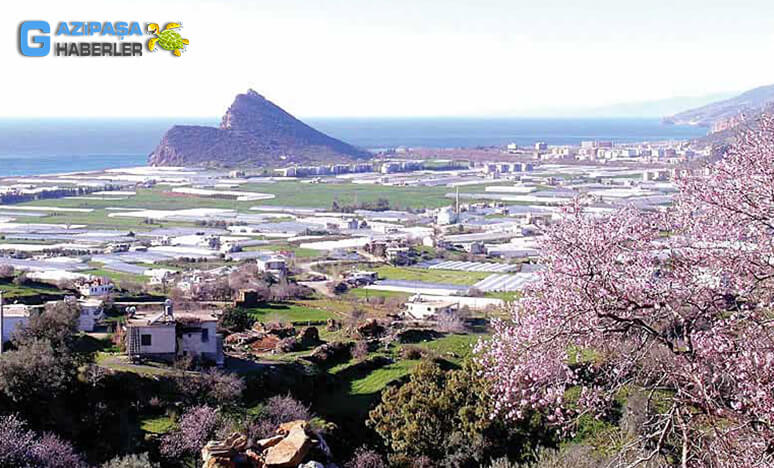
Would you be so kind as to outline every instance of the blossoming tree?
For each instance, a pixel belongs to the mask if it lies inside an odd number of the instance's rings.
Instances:
[[[659,458],[684,466],[770,466],[774,461],[774,339],[772,299],[774,275],[774,118],[764,115],[753,129],[747,130],[724,159],[708,167],[704,173],[681,177],[675,204],[664,212],[644,212],[630,206],[605,216],[590,216],[579,201],[566,209],[564,219],[547,232],[541,249],[544,268],[513,311],[511,320],[496,322],[494,338],[478,345],[478,356],[492,385],[497,411],[512,419],[524,418],[534,411],[545,412],[553,423],[571,431],[581,416],[603,417],[614,408],[615,398],[633,390],[644,395],[646,417],[635,438],[626,441],[623,448],[636,448],[636,456],[626,459],[632,466]]]

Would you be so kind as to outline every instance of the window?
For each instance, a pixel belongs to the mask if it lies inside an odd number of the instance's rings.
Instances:
[[[149,334],[142,334],[141,337],[141,345],[144,346],[151,346],[152,342],[152,336]]]
[[[208,342],[209,340],[209,330],[205,328],[201,330],[201,341],[204,342]]]

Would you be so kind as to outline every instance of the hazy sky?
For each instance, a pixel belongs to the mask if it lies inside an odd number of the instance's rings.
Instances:
[[[527,115],[539,110],[604,106],[617,103],[741,90],[774,82],[774,1],[666,0],[573,0],[388,0],[142,1],[3,1],[0,23],[4,45],[0,46],[0,116],[220,116],[236,94],[251,87],[294,114],[302,116],[452,116]],[[53,25],[60,21],[100,21],[181,22],[191,47],[180,59],[162,51],[136,58],[25,58],[17,52],[17,27],[22,20],[45,19]]]

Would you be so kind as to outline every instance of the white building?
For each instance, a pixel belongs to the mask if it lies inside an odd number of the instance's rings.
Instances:
[[[285,258],[281,256],[277,255],[268,255],[257,258],[256,261],[258,268],[261,272],[267,272],[275,274],[283,274],[287,271],[287,266]]]
[[[98,299],[83,299],[77,301],[80,309],[79,323],[78,326],[79,331],[90,332],[94,331],[96,324],[104,318],[103,301]]]
[[[458,304],[454,302],[439,300],[429,300],[419,295],[414,295],[405,305],[406,309],[405,314],[411,318],[420,320],[423,319],[427,319],[443,313],[450,313],[454,311],[458,308]]]
[[[113,285],[108,279],[99,278],[98,279],[87,281],[79,285],[78,290],[81,296],[87,297],[102,296],[108,295],[113,289]]]
[[[162,311],[133,312],[127,323],[127,352],[131,358],[140,358],[172,361],[178,357],[189,356],[222,366],[224,362],[222,346],[222,336],[217,334],[217,316],[207,311],[183,312],[173,313],[171,301],[167,300]]]
[[[2,336],[3,343],[9,342],[16,331],[25,327],[29,321],[30,308],[28,306],[21,304],[15,304],[11,305],[5,305],[3,309]]]
[[[436,224],[441,225],[448,225],[455,224],[459,221],[459,216],[454,208],[450,206],[440,208],[436,217]]]

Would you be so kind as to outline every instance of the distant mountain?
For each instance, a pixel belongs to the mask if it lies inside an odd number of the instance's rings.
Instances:
[[[149,163],[156,166],[193,165],[226,166],[267,166],[292,163],[327,162],[340,162],[370,157],[369,153],[320,132],[300,121],[253,90],[239,94],[222,119],[220,127],[192,126],[176,125],[166,132],[157,148],[149,155]]]
[[[710,127],[712,133],[720,132],[733,128],[742,120],[742,115],[746,118],[753,118],[765,110],[774,107],[774,85],[769,85],[756,88],[729,99],[712,103],[693,109],[681,112],[664,118],[664,122],[669,124],[692,125]]]
[[[582,116],[593,117],[615,117],[638,118],[647,118],[651,117],[658,118],[678,112],[687,108],[692,108],[702,106],[720,100],[726,99],[732,97],[734,93],[716,93],[714,94],[699,96],[684,96],[646,101],[626,102],[599,107],[586,110],[582,112]]]

